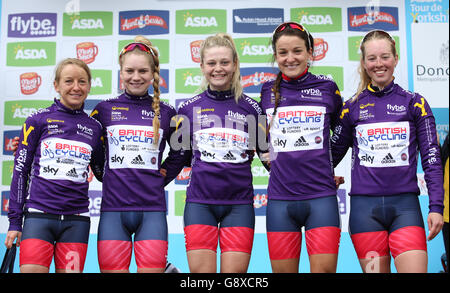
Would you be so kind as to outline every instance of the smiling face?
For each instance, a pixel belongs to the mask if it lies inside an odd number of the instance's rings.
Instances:
[[[73,64],[69,64],[64,66],[59,75],[59,79],[54,81],[54,85],[55,91],[59,93],[61,98],[60,100],[63,105],[71,109],[75,110],[81,108],[90,90],[91,85],[90,80],[87,73],[84,69],[79,66]]]
[[[236,70],[236,64],[233,59],[233,54],[231,49],[227,47],[219,46],[215,46],[205,50],[202,62],[200,65],[204,76],[212,90],[221,91],[230,90],[231,88],[233,76]]]
[[[374,39],[367,41],[364,45],[364,57],[361,64],[364,69],[371,80],[371,84],[380,88],[381,89],[388,85],[393,79],[393,74],[396,66],[398,62],[398,55],[394,55],[390,42],[386,39]]]
[[[312,50],[308,51],[306,45],[305,41],[301,38],[297,36],[289,35],[282,35],[277,41],[275,45],[275,59],[281,72],[290,78],[296,78],[305,71],[308,65],[308,61],[312,59]]]
[[[148,57],[142,54],[137,54],[130,52],[123,56],[122,67],[121,65],[120,76],[127,92],[132,95],[141,96],[145,95],[153,81],[153,72]]]

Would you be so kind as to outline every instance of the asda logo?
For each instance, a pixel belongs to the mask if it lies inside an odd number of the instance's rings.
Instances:
[[[344,78],[343,67],[331,66],[313,66],[308,70],[312,73],[316,75],[323,75],[323,78],[331,79],[332,80],[336,83],[338,87],[341,92],[344,90]]]
[[[112,31],[113,13],[111,12],[91,11],[85,12],[81,12],[77,15],[73,14],[70,15],[66,13],[63,14],[63,36],[97,36],[112,35]]]
[[[195,10],[176,10],[176,34],[212,34],[220,32],[227,32],[226,10],[200,9]]]
[[[178,93],[183,93],[192,94],[198,89],[201,84],[202,78],[203,76],[200,68],[184,68],[180,69],[176,69],[175,72],[176,81],[175,86],[175,91]]]
[[[10,186],[11,184],[13,171],[14,165],[14,161],[12,160],[6,161],[6,160],[2,162],[2,185]]]
[[[41,109],[49,107],[53,102],[49,100],[21,100],[17,101],[6,101],[4,105],[5,112],[4,117],[4,125],[18,126],[22,126],[28,116],[36,112]]]
[[[99,69],[95,70],[91,70],[92,76],[90,95],[98,95],[111,94],[112,90],[112,71],[110,70],[102,70]]]
[[[55,65],[56,61],[56,42],[14,42],[7,44],[7,66],[18,66],[22,67],[35,66],[44,66]]]
[[[253,185],[267,185],[268,183],[269,173],[262,164],[260,160],[253,160],[251,166],[251,170],[253,178]]]
[[[298,22],[303,25],[311,32],[333,32],[342,31],[342,15],[341,8],[325,7],[309,7],[305,8],[291,8],[291,19]]]
[[[266,63],[270,62],[273,55],[273,51],[272,47],[269,43],[267,38],[254,37],[252,38],[236,38],[234,39],[240,60],[241,63]]]
[[[349,60],[352,61],[360,61],[361,56],[361,52],[360,47],[363,36],[354,36],[348,38],[348,50]],[[400,38],[397,36],[393,36],[395,43],[396,50],[399,55],[399,60],[400,58]]]
[[[165,39],[153,39],[152,37],[151,41],[152,45],[156,48],[159,54],[159,60],[160,64],[168,64],[169,62],[169,40]],[[119,41],[118,50],[118,54],[119,56],[120,52],[124,46],[128,44],[133,42],[132,38],[131,40],[121,40]]]

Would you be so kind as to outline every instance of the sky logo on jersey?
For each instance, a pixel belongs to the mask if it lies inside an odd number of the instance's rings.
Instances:
[[[169,11],[157,10],[138,10],[134,11],[123,11],[119,12],[119,35],[146,35],[165,34],[169,34]]]
[[[4,107],[5,111],[4,118],[4,125],[18,126],[22,126],[28,116],[36,112],[41,109],[49,107],[53,102],[49,100],[19,100],[17,101],[6,101]]]
[[[333,32],[342,31],[342,15],[341,8],[329,7],[308,7],[304,8],[291,8],[291,20],[298,22],[306,27],[310,32]]]
[[[183,93],[192,94],[200,87],[203,76],[200,68],[182,68],[175,70],[175,89],[176,93]]]
[[[244,89],[244,92],[249,93],[260,93],[262,85],[266,82],[275,79],[279,70],[271,67],[249,67],[247,68],[241,68],[242,85]]]
[[[226,10],[224,9],[196,9],[192,10],[176,10],[176,34],[212,34],[227,31]]]
[[[8,37],[23,38],[49,37],[56,36],[57,28],[57,13],[25,13],[23,14],[12,14],[8,15]]]
[[[347,9],[348,21],[348,31],[368,31],[376,29],[379,29],[387,31],[395,31],[399,30],[398,17],[398,7],[388,7],[373,5],[375,6],[357,7],[350,7]]]
[[[14,139],[14,137],[19,137],[21,133],[21,131],[17,130],[11,130],[9,131],[4,131],[3,148],[3,155],[13,155],[13,147],[12,143]]]
[[[55,65],[56,61],[56,42],[14,42],[7,44],[7,66],[31,67],[38,66],[44,66]]]
[[[233,33],[272,33],[275,28],[279,25],[284,22],[284,9],[280,8],[251,8],[247,9],[233,9]]]
[[[265,189],[254,189],[253,204],[253,205],[255,209],[255,215],[258,216],[265,216],[266,214],[267,205],[268,201],[268,197],[267,190]]]
[[[271,44],[268,43],[267,38],[260,38],[256,37],[254,38],[236,38],[234,39],[239,57],[240,63],[268,63],[271,61],[273,54],[273,50]]]
[[[84,11],[77,14],[73,14],[63,13],[63,36],[99,36],[112,35],[113,12],[95,11]]]

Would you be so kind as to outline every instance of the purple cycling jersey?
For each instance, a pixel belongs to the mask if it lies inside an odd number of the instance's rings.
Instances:
[[[178,119],[181,123],[180,132],[189,134],[192,152],[185,152],[189,156],[193,155],[191,163],[192,169],[191,178],[187,188],[186,201],[208,204],[247,204],[253,202],[253,193],[251,164],[256,146],[250,141],[256,142],[256,132],[257,118],[261,111],[258,103],[249,97],[244,95],[236,102],[232,91],[219,92],[208,90],[188,100],[179,107],[178,114]]]
[[[434,117],[426,100],[418,94],[409,92],[393,82],[382,90],[374,90],[370,85],[356,98],[346,102],[340,116],[340,122],[335,128],[332,140],[332,151],[334,164],[337,165],[345,155],[349,147],[352,147],[352,163],[351,167],[352,185],[350,195],[371,195],[375,196],[392,195],[406,193],[420,194],[417,182],[417,170],[418,150],[420,151],[421,159],[429,194],[430,206],[430,211],[442,213],[443,207],[443,178]]]
[[[152,108],[152,97],[148,95],[140,97],[125,93],[117,97],[99,103],[90,115],[97,119],[103,127],[103,132],[107,162],[104,167],[101,211],[166,211],[166,204],[164,188],[164,178],[159,171],[165,146],[173,130],[170,126],[170,121],[176,114],[175,108],[164,102],[160,103],[160,117],[159,139],[158,143],[154,145],[154,138],[153,119],[155,114]]]
[[[55,103],[48,108],[40,110],[29,116],[23,126],[16,155],[10,192],[9,211],[8,215],[10,223],[9,230],[21,231],[24,208],[34,208],[49,213],[66,215],[87,212],[89,204],[88,191],[89,184],[87,180],[89,171],[88,167],[91,159],[102,165],[103,157],[100,138],[101,134],[101,125],[94,119],[88,116],[83,110],[72,110],[62,105],[60,101],[55,99]]]
[[[326,77],[306,72],[303,76],[293,80],[282,79],[280,86],[280,101],[274,116],[275,98],[273,90],[274,80],[263,85],[261,93],[261,107],[267,116],[267,124],[270,125],[271,167],[268,188],[269,199],[288,200],[302,200],[328,196],[337,194],[333,178],[334,172],[331,161],[330,144],[330,130],[334,125],[342,106],[342,100],[337,85],[331,80]]]

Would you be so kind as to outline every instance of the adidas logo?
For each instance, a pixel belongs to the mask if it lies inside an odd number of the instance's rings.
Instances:
[[[223,158],[225,160],[236,160],[236,156],[235,158],[231,152],[230,150]]]
[[[78,176],[78,175],[75,168],[73,168],[67,172],[66,175],[66,176],[73,177],[77,178]]]
[[[138,156],[134,158],[131,162],[131,164],[140,165],[145,165],[145,163],[142,158],[141,155],[138,155]]]
[[[381,162],[383,164],[387,164],[394,163],[396,162],[393,157],[389,152],[386,156],[386,157],[383,158]]]
[[[294,146],[296,147],[303,146],[309,146],[309,142],[308,144],[303,136],[302,136],[295,142]]]

